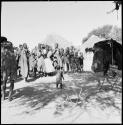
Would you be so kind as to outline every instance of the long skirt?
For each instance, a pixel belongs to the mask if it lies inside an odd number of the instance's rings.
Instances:
[[[68,71],[67,64],[66,62],[64,65],[64,71],[67,72]]]
[[[45,62],[43,57],[41,56],[42,57],[38,58],[37,63],[37,71],[40,71],[45,72]]]
[[[26,56],[22,56],[20,60],[21,65],[20,63],[21,71],[21,73],[23,77],[24,78],[28,77],[29,66],[28,61]]]
[[[37,65],[37,61],[32,57],[30,57],[29,60],[29,69],[30,71],[34,71],[34,67],[35,69]]]
[[[46,58],[44,59],[45,65],[45,69],[46,73],[56,72],[55,71],[55,70],[53,66],[52,62],[50,58]]]

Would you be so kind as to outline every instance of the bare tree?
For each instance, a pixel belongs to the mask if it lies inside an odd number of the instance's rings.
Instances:
[[[115,4],[115,8],[112,10],[106,13],[109,14],[115,11],[116,9],[117,13],[117,20],[118,18],[118,11],[120,7],[121,4],[122,6],[122,2],[120,1],[114,1],[113,3]]]

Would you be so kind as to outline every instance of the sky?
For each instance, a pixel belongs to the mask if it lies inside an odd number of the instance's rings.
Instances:
[[[111,10],[115,7],[113,1],[76,1],[78,2],[72,1],[64,1],[48,2],[38,1],[34,2],[30,1],[32,2],[2,2],[1,23],[1,35],[7,37],[8,40],[14,42],[12,43],[16,46],[25,42],[26,42],[29,47],[32,48],[40,42],[44,40],[48,34],[55,34],[59,35],[63,37],[74,45],[77,46],[81,45],[82,41],[83,38],[87,36],[89,32],[96,28],[109,24],[111,25],[115,25],[121,28],[121,7],[118,13],[118,21],[117,18],[117,12],[114,12],[110,14],[105,13]]]

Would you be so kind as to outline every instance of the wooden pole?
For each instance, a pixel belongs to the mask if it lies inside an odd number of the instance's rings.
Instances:
[[[113,41],[112,43],[112,66],[113,64]]]
[[[117,11],[117,21],[118,19],[118,9]]]

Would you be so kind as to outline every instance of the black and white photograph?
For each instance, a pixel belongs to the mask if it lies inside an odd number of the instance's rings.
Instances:
[[[109,124],[122,123],[122,34],[122,1],[52,1],[1,1],[1,124],[98,124]]]

